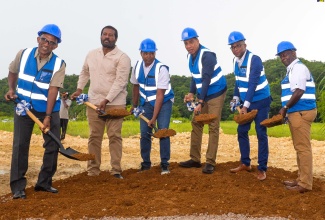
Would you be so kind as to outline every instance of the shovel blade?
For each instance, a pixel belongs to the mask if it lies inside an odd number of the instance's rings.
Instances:
[[[60,140],[49,130],[46,134],[48,134],[59,146],[59,152],[64,156],[70,159],[78,160],[83,161],[94,160],[95,158],[95,156],[91,154],[89,154],[81,153],[69,147],[65,149],[62,144]]]

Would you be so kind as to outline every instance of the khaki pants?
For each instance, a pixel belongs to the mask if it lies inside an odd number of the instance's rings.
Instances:
[[[120,174],[122,171],[121,167],[122,149],[122,140],[121,133],[123,118],[119,119],[107,119],[105,120],[98,118],[96,111],[89,107],[87,107],[87,115],[90,132],[88,143],[88,149],[89,153],[95,155],[95,160],[88,161],[87,170],[89,175],[98,175],[100,172],[102,143],[105,126],[109,142],[109,150],[111,158],[110,159],[111,169],[110,171],[112,175],[116,174]],[[126,106],[106,106],[106,110],[110,108],[123,108]]]
[[[209,137],[207,150],[206,155],[206,162],[214,166],[216,165],[216,157],[218,148],[219,136],[219,131],[221,115],[222,110],[226,95],[226,91],[218,97],[217,97],[206,102],[203,108],[201,113],[217,114],[217,118],[207,126],[209,126]],[[195,122],[193,117],[192,123],[191,140],[190,155],[191,159],[197,162],[201,162],[201,149],[203,132],[204,124]]]
[[[294,147],[296,152],[298,169],[298,176],[297,180],[299,185],[307,189],[312,190],[313,176],[313,164],[312,151],[310,139],[311,129],[311,125],[316,117],[317,113],[317,108],[312,110],[304,111],[289,113],[288,116],[289,125],[293,142]]]

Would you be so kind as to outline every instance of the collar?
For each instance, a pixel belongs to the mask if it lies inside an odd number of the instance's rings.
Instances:
[[[40,56],[38,48],[37,48],[34,55],[34,58],[38,59],[38,57],[40,61]],[[42,59],[45,60],[48,62],[51,58],[53,54],[52,52],[51,52],[48,57]]]
[[[243,61],[245,58],[247,52],[247,48],[245,51],[245,52],[241,58],[236,57],[236,62],[237,62],[240,67],[241,65],[243,62]]]
[[[299,62],[299,59],[297,58],[293,61],[292,62],[288,67],[287,65],[287,73],[291,71],[292,70],[294,65],[298,62]]]

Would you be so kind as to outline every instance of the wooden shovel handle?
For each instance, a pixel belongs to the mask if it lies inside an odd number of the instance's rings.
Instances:
[[[85,104],[89,107],[95,110],[97,110],[101,113],[99,114],[105,114],[105,112],[101,110],[99,110],[99,108],[93,104],[87,101],[83,103]]]
[[[85,104],[89,107],[95,110],[99,109],[97,108],[98,107],[93,104],[87,101],[83,103]]]
[[[140,114],[140,118],[144,120],[144,121],[148,123],[149,121],[148,117],[147,119],[143,114]],[[152,125],[156,133],[157,129],[158,130],[156,126],[154,125]]]
[[[41,128],[44,126],[42,122],[31,112],[28,110],[26,110],[26,112],[31,119]],[[47,127],[44,132],[45,134],[48,133],[49,129]]]

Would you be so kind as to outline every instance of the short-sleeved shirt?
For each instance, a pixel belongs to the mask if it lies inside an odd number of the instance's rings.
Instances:
[[[158,82],[156,82],[157,88],[160,89],[167,89],[169,88],[169,84],[170,80],[169,73],[166,67],[164,66],[162,66],[158,75]],[[134,69],[133,67],[131,76],[130,81],[133,84],[139,84],[139,83],[135,76],[135,67]],[[146,68],[144,61],[143,64],[143,68],[145,76],[146,77],[150,71],[154,64],[154,62],[150,65],[147,67]]]
[[[65,68],[66,66],[64,62],[63,64],[51,80],[50,85],[51,86],[63,88],[63,84],[65,75]],[[24,50],[20,50],[17,54],[14,60],[10,63],[9,67],[9,71],[12,73],[18,74],[19,72],[21,57]],[[50,60],[53,54],[52,52],[47,58],[40,59],[40,55],[39,54],[38,49],[36,49],[34,57],[36,58],[37,62],[38,71]]]
[[[288,77],[289,77],[290,84],[290,88],[291,92],[293,92],[298,88],[302,90],[306,91],[306,84],[307,80],[310,80],[311,76],[310,72],[306,66],[303,63],[299,62],[299,59],[295,59],[287,68],[287,72],[290,73]]]

